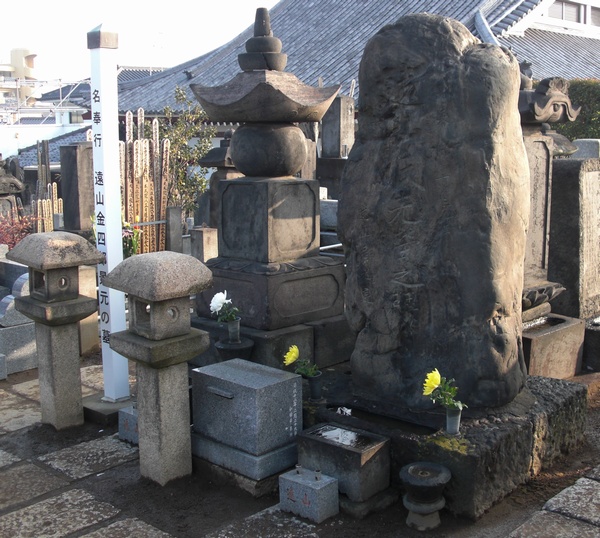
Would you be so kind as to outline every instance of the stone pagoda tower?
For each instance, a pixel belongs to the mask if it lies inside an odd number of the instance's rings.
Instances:
[[[242,312],[242,327],[271,331],[343,315],[344,268],[341,261],[320,255],[319,182],[296,177],[307,156],[305,136],[296,123],[320,121],[339,91],[339,87],[317,88],[305,85],[295,75],[283,71],[287,62],[280,40],[272,35],[268,11],[258,8],[253,36],[246,43],[246,52],[237,57],[242,71],[223,86],[209,87],[191,84],[192,91],[213,122],[240,122],[231,139],[230,152],[233,163],[244,177],[219,182],[221,209],[218,225],[219,257],[209,260],[206,265],[213,271],[214,287],[197,297],[198,316],[210,317],[209,303],[214,293],[225,290]]]

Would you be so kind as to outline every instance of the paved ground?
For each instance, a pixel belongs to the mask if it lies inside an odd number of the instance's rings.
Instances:
[[[275,495],[257,499],[233,486],[215,483],[198,471],[191,477],[172,482],[163,488],[139,476],[137,448],[119,440],[114,427],[103,429],[92,423],[60,433],[40,423],[39,389],[35,370],[0,381],[0,537],[77,537],[110,538],[199,537],[218,538],[295,537],[350,538],[376,535],[380,538],[402,536],[413,537],[425,535],[405,527],[406,511],[401,503],[357,521],[342,514],[317,525],[279,511]],[[589,446],[580,453],[559,464],[558,468],[521,487],[477,522],[462,520],[442,512],[442,527],[426,536],[503,538],[507,537],[600,538],[600,459],[597,417],[600,413],[600,393],[592,397],[594,421],[589,432]],[[82,367],[83,394],[88,395],[103,390],[100,365]],[[592,377],[594,388],[600,379]]]

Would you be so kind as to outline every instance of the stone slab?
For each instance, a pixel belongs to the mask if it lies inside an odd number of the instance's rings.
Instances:
[[[91,526],[118,515],[119,510],[108,503],[98,501],[89,493],[80,489],[72,489],[62,494],[9,513],[0,517],[0,536],[29,536],[39,538],[61,538]]]
[[[120,441],[116,434],[86,442],[45,455],[39,457],[38,460],[63,473],[73,479],[79,479],[94,474],[99,473],[128,461],[138,458],[138,449]]]
[[[130,443],[134,445],[139,445],[138,416],[137,409],[133,406],[130,406],[119,409],[118,414],[118,435],[120,440]]]
[[[85,421],[87,421],[104,426],[114,425],[118,423],[118,413],[120,409],[131,405],[131,400],[129,399],[123,401],[115,402],[104,401],[103,393],[96,393],[82,398],[83,411]]]
[[[544,510],[561,514],[570,518],[577,519],[600,527],[600,482],[583,477],[577,480],[574,485],[564,490],[546,502],[544,506]],[[585,498],[585,502],[581,501]]]
[[[0,328],[0,348],[6,357],[8,375],[15,373],[35,368],[38,366],[37,352],[35,330],[35,324],[31,321],[30,323],[13,327]]]
[[[19,457],[12,454],[4,450],[0,449],[0,468],[8,466],[13,464],[14,463],[21,461]]]
[[[585,328],[585,321],[552,313],[543,317],[544,323],[536,325],[530,325],[523,330],[523,350],[529,375],[550,377],[560,379],[569,379],[581,371],[583,352]]]
[[[5,433],[15,431],[22,428],[28,427],[34,424],[41,422],[41,412],[39,404],[28,400],[20,396],[8,392],[4,390],[0,390],[0,433]]]
[[[315,472],[304,468],[299,472],[295,469],[279,476],[279,507],[282,511],[290,512],[318,523],[339,514],[339,503],[338,482],[335,478],[319,474],[318,479]]]
[[[242,451],[211,439],[196,432],[192,432],[192,451],[193,455],[252,479],[261,480],[292,467],[297,462],[297,447],[295,442],[258,456]]]
[[[541,511],[536,513],[527,521],[509,534],[509,538],[546,538],[550,537],[555,538],[600,538],[600,529],[587,523],[546,511]]]
[[[7,363],[5,355],[0,353],[0,380],[6,379],[8,375]]]
[[[2,484],[2,488],[0,488],[0,510],[4,510],[44,494],[48,492],[68,485],[70,481],[55,475],[28,462],[24,462],[17,465],[0,471],[0,480]]]
[[[39,383],[39,379],[33,379],[28,381],[17,384],[11,386],[11,391],[30,399],[39,402],[40,398]],[[82,385],[81,388],[82,392],[82,396],[86,397],[98,393],[95,389]]]
[[[302,429],[302,396],[301,377],[296,374],[239,359],[233,359],[222,363],[207,366],[192,370],[192,382],[194,431],[221,443],[255,456],[260,456],[280,447],[288,445]]]
[[[364,430],[332,423],[316,425],[301,432],[298,438],[298,463],[304,468],[319,469],[326,474],[338,479],[340,492],[355,502],[363,502],[380,492],[386,490],[390,484],[390,439]]]
[[[130,518],[118,521],[107,526],[90,533],[82,535],[82,538],[168,538],[172,536],[136,518]]]

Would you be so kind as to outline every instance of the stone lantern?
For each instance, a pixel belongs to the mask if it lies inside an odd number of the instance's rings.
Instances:
[[[176,478],[190,474],[192,470],[187,361],[209,348],[209,335],[204,331],[191,328],[190,296],[207,288],[213,283],[210,270],[198,260],[188,255],[167,251],[133,256],[123,261],[103,278],[103,285],[128,293],[130,309],[130,321],[129,330],[111,334],[110,345],[112,349],[138,364],[138,422],[141,475],[163,485]]]
[[[15,304],[17,310],[35,321],[42,416],[42,422],[51,424],[58,430],[82,424],[83,416],[79,362],[79,334],[77,322],[97,311],[97,299],[79,295],[79,265],[97,265],[104,256],[88,241],[77,235],[65,232],[50,232],[28,235],[6,255],[8,259],[28,266],[30,295],[17,298]]]

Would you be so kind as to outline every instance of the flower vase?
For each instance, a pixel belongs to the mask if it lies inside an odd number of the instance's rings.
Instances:
[[[446,432],[451,435],[459,435],[461,416],[461,409],[446,409]]]
[[[228,333],[228,343],[241,343],[240,336],[240,322],[241,318],[238,317],[233,320],[227,321]]]
[[[314,401],[318,401],[322,399],[322,382],[321,378],[322,372],[319,371],[313,376],[308,377],[309,391],[309,400]]]

